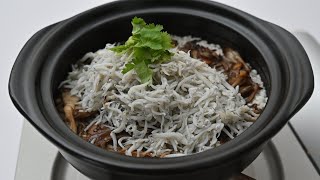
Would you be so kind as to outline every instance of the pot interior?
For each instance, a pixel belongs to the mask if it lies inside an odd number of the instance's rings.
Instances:
[[[238,32],[237,29],[234,30],[227,25],[208,18],[200,17],[195,15],[174,13],[149,13],[147,14],[136,14],[136,16],[143,18],[148,23],[162,24],[164,26],[164,30],[173,35],[184,36],[190,35],[195,37],[199,37],[211,43],[219,44],[222,48],[226,47],[230,47],[238,51],[244,60],[250,64],[260,74],[266,88],[269,97],[270,83],[269,72],[263,56],[248,38]],[[94,26],[87,25],[86,27],[75,29],[73,30],[78,32],[79,36],[68,40],[68,46],[61,52],[55,65],[53,78],[52,79],[52,91],[56,96],[58,92],[58,87],[61,82],[66,79],[68,73],[71,69],[71,64],[73,64],[82,57],[86,53],[95,51],[104,48],[106,43],[124,42],[131,34],[131,19],[135,16],[129,15],[118,18],[109,20],[98,19]]]

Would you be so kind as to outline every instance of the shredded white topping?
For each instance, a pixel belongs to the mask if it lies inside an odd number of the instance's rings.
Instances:
[[[266,90],[265,89],[262,81],[260,76],[257,72],[257,71],[253,69],[250,73],[250,76],[253,82],[257,83],[261,89],[256,95],[253,100],[250,104],[248,104],[249,106],[253,104],[257,104],[257,106],[259,109],[263,109],[264,108],[266,104],[268,99],[266,94]]]
[[[183,37],[172,35],[172,38],[178,42],[178,47],[183,47],[187,42],[196,41],[196,44],[201,46],[204,47],[208,48],[208,49],[216,51],[217,54],[222,56],[224,55],[220,45],[216,44],[211,44],[204,40],[200,40],[202,39],[198,37],[187,36],[183,36]]]
[[[121,71],[124,67],[126,59],[130,58],[125,55],[119,56],[109,49],[115,45],[107,43],[106,48],[93,53],[87,53],[78,64],[73,65],[68,77],[61,85],[65,88],[70,88],[72,94],[80,98],[79,106],[86,111],[99,111],[98,115],[92,119],[86,130],[94,124],[104,124],[112,130],[111,134],[114,150],[117,151],[117,145],[126,149],[125,155],[130,155],[135,151],[151,152],[153,156],[159,156],[164,153],[171,152],[165,157],[176,157],[201,152],[220,145],[218,138],[222,132],[226,133],[231,139],[245,131],[258,116],[246,103],[243,97],[238,92],[238,87],[234,88],[227,83],[225,75],[201,61],[191,58],[189,54],[172,48],[174,55],[169,63],[153,65],[154,77],[153,84],[141,84],[134,70],[122,75]],[[262,109],[267,101],[264,88],[254,100]],[[249,75],[263,88],[261,78],[255,71]],[[201,45],[215,49],[222,52],[220,46],[207,44],[207,41],[200,41]],[[184,41],[189,41],[191,36],[178,39],[180,45]],[[129,135],[117,139],[117,133],[125,132]]]

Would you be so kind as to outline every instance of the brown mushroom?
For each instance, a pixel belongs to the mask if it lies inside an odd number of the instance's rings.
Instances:
[[[251,102],[254,98],[256,94],[257,94],[260,89],[261,88],[257,85],[259,84],[253,83],[253,91],[250,96],[246,98],[246,102]]]
[[[79,98],[75,96],[72,96],[69,91],[64,91],[62,94],[63,104],[64,102],[64,108],[63,108],[65,115],[66,120],[69,122],[70,128],[73,132],[77,133],[77,127],[76,122],[74,116],[74,112],[76,104],[79,100]]]
[[[243,66],[246,71],[250,71],[250,68],[248,66],[241,57],[239,53],[236,51],[230,48],[225,48],[224,51],[224,53],[226,57],[234,62],[239,62],[244,65]]]

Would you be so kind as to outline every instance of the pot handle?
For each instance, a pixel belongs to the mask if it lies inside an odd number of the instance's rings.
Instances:
[[[282,28],[276,25],[269,22],[265,22],[270,25],[272,29],[276,31],[280,35],[276,38],[281,38],[282,45],[279,47],[294,49],[293,53],[286,53],[284,54],[287,59],[295,63],[289,64],[290,75],[295,74],[294,77],[294,85],[295,97],[292,97],[297,101],[292,107],[290,114],[290,118],[297,113],[307,102],[311,96],[313,92],[314,88],[314,79],[312,67],[307,54],[303,47],[296,37],[289,32]]]
[[[26,103],[25,99],[25,95],[24,93],[26,90],[23,85],[24,82],[21,81],[22,77],[27,73],[24,68],[27,63],[32,63],[32,59],[33,53],[37,48],[38,45],[41,41],[46,35],[46,34],[58,23],[54,24],[44,28],[37,32],[29,39],[20,52],[14,64],[10,74],[9,84],[8,86],[10,98],[16,107],[20,112],[20,113],[28,119],[29,116],[27,114],[28,110],[28,106]]]

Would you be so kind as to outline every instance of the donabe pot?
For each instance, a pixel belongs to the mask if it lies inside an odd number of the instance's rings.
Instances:
[[[293,35],[278,26],[264,21],[236,9],[215,2],[192,0],[164,0],[123,0],[103,5],[80,14],[45,28],[36,33],[27,43],[21,51],[12,69],[9,85],[11,99],[17,108],[38,131],[59,148],[60,153],[77,169],[88,177],[95,179],[154,179],[201,178],[222,179],[242,171],[246,167],[259,155],[265,145],[309,99],[313,90],[313,74],[309,60],[302,46]],[[95,51],[104,47],[106,43],[123,42],[130,36],[131,30],[130,20],[135,16],[142,17],[148,22],[162,24],[169,33],[182,36],[189,35],[200,37],[212,43],[234,48],[259,72],[266,87],[269,100],[263,112],[257,121],[246,131],[238,137],[219,147],[200,153],[183,157],[159,159],[155,158],[137,158],[125,156],[98,148],[84,141],[71,131],[65,124],[55,108],[54,98],[57,93],[59,83],[66,78],[71,65],[87,52]]]

